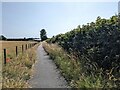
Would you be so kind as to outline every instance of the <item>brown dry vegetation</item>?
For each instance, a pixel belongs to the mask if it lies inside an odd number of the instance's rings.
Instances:
[[[0,51],[0,64],[1,68],[0,66],[1,71],[0,69],[1,74],[0,77],[0,81],[2,81],[2,83],[0,83],[0,86],[2,86],[2,88],[22,88],[29,87],[28,83],[27,85],[27,80],[30,78],[31,74],[32,65],[33,65],[36,59],[36,52],[37,46],[40,44],[38,44],[33,47],[26,50],[25,49],[25,45],[27,44],[34,43],[36,42],[24,41],[0,41],[0,46],[1,44]],[[6,48],[7,52],[7,57],[9,60],[5,66],[3,63],[3,49]],[[18,47],[18,55],[16,58],[15,51],[17,45]],[[22,45],[24,45],[24,53],[20,52],[22,51]]]
[[[36,42],[24,41],[0,41],[0,46],[1,44],[0,51],[0,57],[2,58],[3,56],[3,49],[6,49],[7,54],[7,58],[13,59],[15,56],[16,45],[18,48],[18,53],[21,53],[22,49],[22,45],[24,45],[24,50],[25,52],[25,47],[26,43],[27,45],[31,43],[35,43]],[[4,59],[2,59],[2,60],[3,60]]]

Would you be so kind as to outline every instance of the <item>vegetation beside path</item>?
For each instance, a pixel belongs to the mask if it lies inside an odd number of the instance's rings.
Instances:
[[[87,74],[85,73],[87,73],[83,66],[84,66],[84,60],[78,60],[80,59],[76,57],[72,54],[69,54],[62,48],[56,44],[49,44],[45,42],[44,41],[43,46],[45,50],[50,56],[54,61],[57,66],[60,70],[61,73],[65,78],[68,82],[69,86],[71,86],[73,88],[111,88],[116,87],[117,89],[117,86],[111,82],[110,78],[108,79],[106,78],[105,80],[102,76],[104,75],[104,72],[100,69],[96,67],[96,74],[93,73],[95,72],[90,72],[92,73],[91,75]],[[107,74],[110,76],[110,73]]]
[[[38,44],[33,47],[29,49],[22,54],[23,53],[19,53],[19,54],[16,58],[12,59],[9,63],[9,60],[7,60],[7,64],[5,65],[3,65],[2,72],[2,88],[28,88],[29,86],[27,82],[27,80],[29,80],[32,73],[32,66],[35,62],[36,58],[36,51]]]
[[[60,34],[46,40],[49,44],[50,44],[49,49],[51,45],[51,49],[49,50],[48,48],[49,53],[53,53],[52,54],[55,59],[63,64],[64,63],[68,60],[69,63],[70,61],[71,63],[72,59],[68,59],[63,55],[65,50],[78,64],[79,61],[80,65],[75,69],[79,69],[81,70],[77,72],[81,75],[76,76],[79,78],[77,79],[79,80],[74,80],[74,78],[77,74],[75,74],[75,76],[69,78],[71,79],[69,80],[73,80],[74,83],[73,86],[78,87],[86,87],[90,88],[94,87],[98,88],[119,88],[120,86],[120,29],[119,24],[120,16],[116,15],[114,15],[108,19],[102,18],[99,15],[97,18],[95,22],[88,23],[85,25],[80,26],[80,25],[76,28],[64,34]],[[63,53],[57,52],[60,54],[57,54],[56,56],[57,49],[55,46],[54,48],[52,44],[56,44],[61,47],[64,51],[60,51]],[[69,70],[69,66],[71,70],[73,66],[72,65],[68,66],[66,64],[61,67],[66,67],[67,70]],[[73,69],[70,73],[70,77],[74,71]],[[61,53],[61,57],[59,58],[56,57],[60,55]],[[68,73],[66,70],[64,73]],[[54,50],[55,48],[55,52]]]

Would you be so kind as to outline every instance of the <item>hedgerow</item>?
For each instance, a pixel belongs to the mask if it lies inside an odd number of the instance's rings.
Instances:
[[[98,69],[100,70],[101,69],[102,74],[102,78],[106,79],[106,83],[111,81],[111,85],[108,85],[108,87],[111,86],[116,87],[120,86],[119,82],[120,82],[120,43],[120,30],[119,20],[117,15],[114,16],[113,15],[110,19],[106,19],[99,17],[98,16],[96,22],[87,23],[87,25],[82,25],[82,27],[80,27],[80,25],[75,29],[71,31],[64,34],[60,34],[51,38],[47,40],[45,40],[49,43],[55,43],[59,44],[62,48],[70,54],[71,53],[73,53],[75,57],[77,57],[78,58],[80,63],[83,63],[80,65],[84,65],[82,66],[83,72],[85,72],[89,76],[93,74],[96,75],[100,73],[98,70]]]

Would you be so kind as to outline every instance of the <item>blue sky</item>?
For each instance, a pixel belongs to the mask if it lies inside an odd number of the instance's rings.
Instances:
[[[118,3],[116,2],[78,2],[75,3],[71,2],[15,2],[3,2],[2,5],[2,34],[10,38],[15,37],[13,38],[34,37],[39,37],[39,33],[42,28],[46,29],[48,37],[51,37],[60,33],[64,33],[71,30],[75,28],[79,25],[82,25],[96,20],[97,16],[101,16],[103,18],[109,18],[114,15],[118,13]]]

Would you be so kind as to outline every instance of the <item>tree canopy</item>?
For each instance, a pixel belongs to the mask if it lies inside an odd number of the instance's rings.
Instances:
[[[5,36],[1,35],[0,36],[0,40],[6,40],[7,38]]]
[[[43,28],[40,32],[40,37],[42,42],[43,41],[47,39],[47,37],[46,30],[44,29]]]

